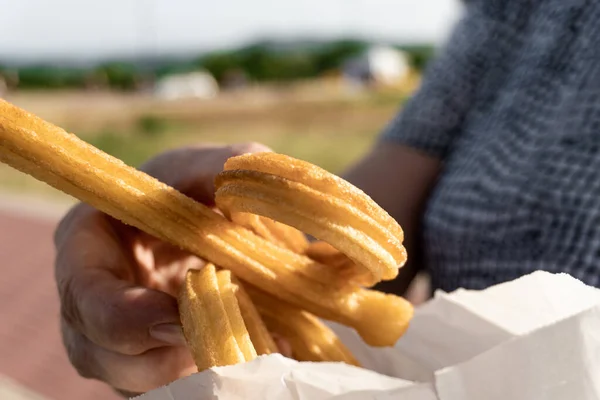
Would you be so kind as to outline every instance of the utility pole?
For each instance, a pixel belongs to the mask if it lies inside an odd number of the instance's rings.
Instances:
[[[156,1],[158,0],[136,0],[136,6],[137,44],[138,49],[137,50],[138,56],[150,56],[153,58],[158,55],[157,25],[156,16],[157,18]]]

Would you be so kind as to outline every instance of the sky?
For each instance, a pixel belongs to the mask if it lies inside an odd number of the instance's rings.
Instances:
[[[426,42],[436,44],[443,42],[462,10],[460,0],[203,0],[0,0],[0,59],[15,58],[33,60],[63,58],[87,60],[105,57],[170,54],[203,51],[217,48],[232,47],[260,38],[282,39],[354,36],[376,37],[403,43]]]

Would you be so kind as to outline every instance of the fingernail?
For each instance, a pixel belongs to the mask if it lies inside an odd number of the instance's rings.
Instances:
[[[158,324],[160,325],[153,326],[150,330],[150,336],[156,339],[171,345],[178,346],[182,346],[186,345],[185,336],[184,338],[182,327],[176,324]]]

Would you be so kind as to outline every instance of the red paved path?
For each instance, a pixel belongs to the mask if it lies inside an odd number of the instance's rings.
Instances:
[[[59,336],[58,317],[58,301],[53,279],[53,258],[52,235],[55,223],[49,220],[36,219],[0,211],[0,296],[0,374],[10,377],[25,386],[51,399],[70,400],[111,400],[120,398],[101,383],[84,379],[78,376],[68,361]]]

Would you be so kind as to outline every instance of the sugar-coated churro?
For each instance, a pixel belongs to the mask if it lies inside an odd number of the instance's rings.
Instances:
[[[234,213],[243,212],[261,215],[294,227],[334,246],[372,274],[372,285],[383,279],[389,280],[397,277],[398,269],[406,262],[406,253],[402,244],[403,232],[399,225],[366,194],[342,179],[312,164],[276,153],[257,153],[230,158],[225,165],[225,171],[218,175],[216,181],[216,201],[219,208],[234,219]]]
[[[271,331],[280,335],[290,342],[294,358],[300,361],[315,361],[342,362],[358,366],[359,364],[347,347],[343,344],[334,332],[315,316],[288,303],[280,301],[268,294],[256,288],[249,286],[247,291],[261,314],[267,326]]]
[[[271,334],[268,330],[255,305],[246,291],[243,284],[238,280],[234,278],[232,280],[235,292],[241,313],[252,342],[258,355],[277,353],[279,350]]]
[[[217,366],[231,365],[253,360],[257,355],[247,330],[236,298],[229,271],[222,271],[216,272],[214,265],[208,264],[202,269],[188,271],[184,284],[180,292],[178,301],[184,333],[188,342],[195,362],[199,371]]]
[[[126,223],[173,244],[225,269],[274,297],[317,316],[354,327],[367,343],[376,346],[392,346],[404,332],[412,316],[412,306],[402,298],[358,287],[394,277],[405,258],[401,228],[368,197],[346,182],[310,164],[280,155],[234,157],[227,162],[225,171],[217,180],[217,202],[232,221],[142,172],[101,151],[59,128],[0,99],[0,160]],[[325,240],[351,259],[355,265],[347,268],[337,268],[323,259],[311,258],[310,246],[295,228]],[[261,218],[248,220],[245,227],[234,221],[244,217],[241,213],[261,214]],[[246,358],[248,351],[242,346],[239,351]],[[239,332],[240,324],[230,326]],[[192,281],[185,281],[197,292]],[[222,284],[224,290],[229,293],[228,285]],[[189,280],[198,273],[191,272]],[[196,337],[190,330],[189,338]]]

